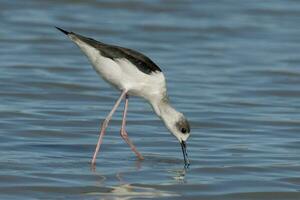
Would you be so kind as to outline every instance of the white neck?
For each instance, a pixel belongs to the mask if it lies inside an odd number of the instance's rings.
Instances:
[[[174,109],[170,104],[167,98],[165,98],[156,103],[152,103],[152,106],[156,114],[162,119],[169,130],[172,129],[172,124],[176,124],[175,123],[182,115],[182,114]]]

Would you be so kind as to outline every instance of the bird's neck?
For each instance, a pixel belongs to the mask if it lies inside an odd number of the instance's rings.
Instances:
[[[153,108],[155,112],[164,122],[168,121],[172,121],[176,119],[180,114],[176,109],[172,107],[168,99],[169,98],[165,98],[153,104],[152,105]]]
[[[173,134],[174,130],[174,126],[179,119],[179,118],[183,115],[174,108],[173,108],[169,102],[169,101],[162,100],[164,101],[160,101],[155,105],[153,106],[154,110],[159,117],[161,118],[168,130],[170,130]]]

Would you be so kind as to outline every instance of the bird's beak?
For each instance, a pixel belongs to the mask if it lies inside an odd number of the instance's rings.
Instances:
[[[185,167],[189,167],[190,163],[188,157],[186,146],[186,142],[185,141],[181,141],[180,143],[181,145],[184,159]]]

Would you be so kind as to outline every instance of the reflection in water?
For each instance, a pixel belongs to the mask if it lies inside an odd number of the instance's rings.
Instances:
[[[175,192],[166,191],[158,189],[156,185],[150,186],[153,184],[141,184],[129,183],[127,180],[132,173],[135,176],[139,176],[147,166],[142,165],[143,161],[137,160],[133,166],[134,166],[131,170],[125,169],[120,168],[125,171],[120,171],[115,174],[115,176],[118,181],[118,185],[112,186],[108,184],[114,177],[105,177],[105,175],[101,174],[95,170],[93,171],[94,175],[102,178],[96,182],[96,187],[102,187],[109,188],[108,191],[102,192],[104,191],[98,192],[90,192],[85,194],[99,197],[99,199],[109,199],[126,200],[140,198],[147,198],[170,197],[175,197],[181,195]],[[179,183],[186,183],[185,176],[188,170],[184,167],[181,169],[166,170],[166,174],[171,174],[172,179]],[[159,163],[155,163],[155,166],[159,166]],[[148,176],[142,176],[146,179]]]
[[[186,183],[185,175],[186,175],[188,169],[185,167],[182,169],[177,170],[173,170],[170,172],[174,173],[173,179],[180,183]]]
[[[103,200],[107,199],[126,200],[141,198],[149,198],[168,197],[172,197],[179,196],[178,194],[159,190],[154,188],[148,187],[135,186],[130,184],[124,184],[120,185],[111,187],[111,190],[108,192],[104,192],[106,193],[101,192],[97,193],[98,192],[89,193],[89,195],[99,195],[99,199],[103,199]]]
[[[119,182],[119,185],[115,186],[110,186],[108,191],[102,192],[94,192],[86,193],[87,195],[98,196],[99,196],[99,199],[105,199],[128,200],[132,199],[141,198],[150,198],[167,197],[171,197],[180,196],[180,195],[174,192],[165,191],[149,186],[150,185],[144,186],[131,184],[126,182],[124,178],[124,172],[118,172],[117,174],[116,172],[116,177]],[[184,178],[186,171],[185,169],[181,170],[176,170],[171,172],[175,172],[175,176],[173,177],[175,180],[179,180],[180,182],[184,182]],[[97,182],[96,186],[105,186],[105,181],[109,181],[104,176],[99,174],[95,172],[97,175],[101,177],[101,178],[100,182]],[[136,172],[138,172],[139,169],[140,171],[140,166],[138,167]],[[128,173],[128,171],[125,172]]]

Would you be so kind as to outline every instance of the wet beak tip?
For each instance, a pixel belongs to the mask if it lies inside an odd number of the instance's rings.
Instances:
[[[185,167],[188,168],[190,164],[187,153],[186,146],[186,142],[185,141],[181,141],[180,143],[181,145],[184,159]]]

